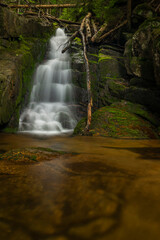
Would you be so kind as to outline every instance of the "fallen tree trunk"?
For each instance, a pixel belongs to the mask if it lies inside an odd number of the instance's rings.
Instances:
[[[90,21],[91,14],[88,14],[86,17],[85,21],[86,33],[86,40],[87,44],[88,42],[91,38],[92,35],[91,34]]]
[[[127,24],[128,21],[126,19],[125,21],[116,27],[112,29],[108,32],[103,35],[98,39],[97,38],[98,42],[101,42],[103,40],[112,33],[120,28],[126,24]]]
[[[93,19],[91,20],[94,32],[94,34],[96,34],[98,30],[97,31],[97,27]]]
[[[60,23],[60,22],[69,24],[80,25],[80,23],[67,20],[63,19],[61,19],[48,15],[44,15],[42,16],[50,20],[55,21],[59,23]]]
[[[38,4],[34,5],[8,5],[8,7],[13,8],[74,8],[78,6],[76,5],[78,4],[57,4],[43,5]],[[84,4],[82,3],[78,5],[79,6],[83,6]]]
[[[106,29],[107,25],[108,24],[104,23],[101,28],[100,28],[98,32],[95,33],[91,39],[92,42],[98,42],[99,40],[99,39]]]

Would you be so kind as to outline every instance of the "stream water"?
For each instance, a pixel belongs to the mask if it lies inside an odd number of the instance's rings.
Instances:
[[[68,38],[63,29],[57,28],[56,35],[51,38],[49,44],[50,46],[48,56],[48,60],[38,66],[35,73],[33,89],[32,89],[29,106],[25,109],[21,115],[19,125],[19,130],[22,132],[36,134],[43,134],[52,135],[72,132],[76,124],[76,120],[72,110],[73,102],[74,99],[72,85],[72,77],[70,63],[70,56],[66,51],[63,55],[61,52]]]
[[[24,148],[40,147],[69,152],[74,152],[74,154],[64,154],[55,157],[53,153],[48,160],[44,157],[43,161],[25,161],[21,160],[5,159],[0,159],[0,240],[81,240],[85,239],[90,240],[136,240],[155,240],[160,239],[160,205],[160,140],[137,140],[117,139],[98,137],[47,137],[34,137],[29,135],[17,134],[0,134],[0,152],[3,153],[10,150],[17,149],[19,157]]]

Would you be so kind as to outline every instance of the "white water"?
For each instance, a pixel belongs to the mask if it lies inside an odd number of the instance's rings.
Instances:
[[[70,59],[68,53],[61,54],[63,44],[67,41],[67,37],[62,29],[58,28],[56,32],[56,36],[55,36],[50,39],[50,43],[49,60],[42,64],[38,66],[36,71],[34,81],[34,85],[31,94],[29,106],[25,109],[21,115],[19,125],[19,131],[27,133],[40,134],[55,135],[59,134],[72,132],[77,122],[74,115],[71,110],[73,103],[73,98],[72,79],[70,65]]]

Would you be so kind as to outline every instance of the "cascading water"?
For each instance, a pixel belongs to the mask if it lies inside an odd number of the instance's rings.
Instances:
[[[19,125],[19,131],[21,132],[37,134],[48,134],[52,135],[57,134],[72,132],[77,122],[73,113],[71,110],[73,102],[73,89],[71,80],[72,80],[70,65],[70,58],[68,53],[61,53],[64,44],[68,38],[62,29],[58,28],[55,36],[50,39],[50,43],[49,60],[42,64],[38,66],[36,71],[34,81],[34,85],[31,94],[29,106],[24,111],[21,115]]]

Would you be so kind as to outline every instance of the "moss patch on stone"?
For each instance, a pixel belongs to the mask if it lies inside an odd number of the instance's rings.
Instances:
[[[109,106],[101,108],[92,114],[92,122],[90,128],[90,132],[94,136],[101,136],[119,138],[158,138],[158,134],[157,134],[155,129],[152,124],[151,124],[137,115],[128,111],[124,108],[120,109],[119,107],[112,106]],[[85,135],[84,126],[85,128],[86,123],[86,119],[82,119],[77,125],[76,129],[75,127],[74,135]]]

